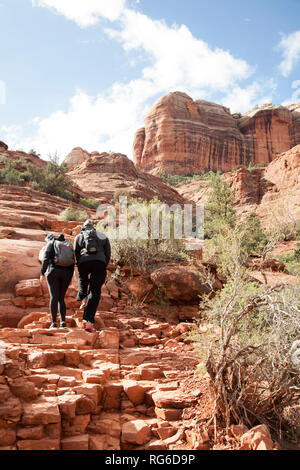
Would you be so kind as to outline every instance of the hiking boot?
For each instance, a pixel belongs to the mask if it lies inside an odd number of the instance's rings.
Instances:
[[[79,310],[85,309],[85,308],[87,304],[87,297],[83,299],[81,304],[79,308]]]
[[[87,322],[85,326],[85,331],[91,332],[95,332],[96,331],[93,324],[91,322]]]
[[[61,322],[60,327],[60,328],[65,329],[67,329],[66,322]]]
[[[51,323],[50,327],[48,328],[51,329],[57,329],[57,323]]]

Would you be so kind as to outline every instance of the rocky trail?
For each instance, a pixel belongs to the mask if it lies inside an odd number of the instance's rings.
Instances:
[[[50,321],[48,312],[36,312],[24,317],[17,328],[5,328],[0,330],[2,352],[5,356],[4,364],[0,365],[0,449],[45,449],[82,450],[137,449],[210,448],[209,435],[204,435],[200,441],[193,430],[198,407],[203,407],[209,412],[208,402],[207,379],[196,379],[194,369],[198,361],[193,355],[191,346],[185,343],[185,332],[190,328],[186,322],[173,326],[149,318],[126,313],[126,306],[121,304],[117,308],[97,314],[97,327],[101,326],[101,330],[94,333],[85,332],[81,320],[81,311],[67,318],[68,329],[49,330]]]
[[[273,449],[279,446],[272,442],[268,430],[262,426],[249,431],[241,426],[232,426],[231,434],[220,434],[217,444],[213,439],[214,431],[212,426],[207,430],[203,426],[211,416],[213,401],[208,376],[198,375],[196,367],[199,361],[194,354],[192,345],[186,335],[192,323],[186,322],[163,322],[142,309],[138,313],[130,312],[120,291],[120,300],[110,310],[98,312],[96,318],[96,332],[88,333],[83,328],[81,311],[75,309],[72,315],[67,316],[67,329],[49,330],[50,318],[45,308],[22,317],[17,328],[1,328],[0,336],[0,450],[154,450],[195,449],[199,450],[245,448]],[[26,280],[15,286],[19,298],[39,300],[38,280]],[[203,324],[203,334],[208,329]]]

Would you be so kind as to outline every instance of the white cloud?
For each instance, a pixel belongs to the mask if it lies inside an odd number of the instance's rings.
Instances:
[[[287,106],[291,104],[296,104],[294,103],[300,102],[300,80],[295,80],[294,82],[293,80],[291,87],[295,90],[292,94],[291,97],[286,100],[282,103],[283,105]]]
[[[1,129],[10,147],[27,149],[34,148],[45,157],[57,150],[63,158],[74,146],[80,146],[89,150],[125,152],[131,158],[134,133],[142,124],[147,111],[156,97],[176,90],[186,92],[195,99],[212,99],[215,93],[223,95],[223,103],[234,110],[242,112],[248,110],[257,103],[269,101],[269,96],[265,97],[265,84],[257,82],[242,88],[240,82],[250,77],[254,70],[246,61],[235,57],[229,52],[218,48],[213,49],[205,42],[195,37],[185,25],[174,25],[170,27],[162,20],[154,20],[143,14],[124,7],[125,1],[114,1],[115,10],[106,9],[111,1],[45,0],[35,0],[35,4],[54,8],[58,12],[77,22],[81,26],[95,23],[100,16],[110,19],[118,18],[117,28],[105,30],[110,37],[118,40],[129,54],[128,61],[144,64],[139,78],[126,83],[115,82],[109,90],[96,96],[91,96],[85,91],[78,90],[70,100],[67,110],[59,110],[45,118],[30,122],[22,128]]]
[[[286,36],[282,34],[282,38],[280,42],[277,47],[277,48],[281,53],[283,57],[282,61],[279,65],[279,69],[281,73],[284,77],[288,77],[299,60],[300,58],[300,29]]]
[[[260,105],[272,102],[272,97],[277,87],[276,82],[272,79],[267,79],[263,82],[255,81],[248,86],[244,88],[237,86],[234,87],[221,101],[223,105],[230,108],[231,112],[238,112],[242,113],[253,109],[255,105]]]
[[[35,6],[46,7],[54,10],[59,14],[63,15],[69,19],[74,21],[81,27],[85,27],[96,24],[99,20],[100,17],[113,21],[117,20],[120,16],[125,6],[126,0],[31,0],[32,5]]]
[[[201,91],[205,88],[212,90],[224,91],[238,81],[249,77],[253,71],[245,60],[234,58],[229,52],[218,48],[213,49],[205,42],[194,37],[185,25],[169,27],[163,20],[153,20],[147,16],[133,10],[125,9],[121,19],[122,26],[121,30],[107,29],[107,33],[121,42],[125,51],[137,51],[141,50],[147,55],[151,65],[144,68],[142,72],[144,78],[152,81],[160,91],[178,89],[185,91]]]
[[[133,138],[134,134],[140,124],[140,116],[146,114],[145,99],[153,93],[152,85],[142,80],[135,80],[125,85],[115,84],[108,95],[89,96],[85,91],[80,90],[70,99],[67,111],[59,110],[44,119],[31,120],[26,126],[14,126],[8,127],[2,126],[1,133],[10,147],[27,151],[32,148],[36,149],[45,158],[51,153],[58,151],[59,155],[63,158],[77,145],[89,150],[124,152],[131,157]],[[29,132],[34,137],[26,138]]]

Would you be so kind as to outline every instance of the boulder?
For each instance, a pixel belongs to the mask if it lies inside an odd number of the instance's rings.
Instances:
[[[240,441],[242,450],[259,450],[258,448],[260,445],[260,450],[272,450],[274,445],[271,437],[270,432],[267,426],[263,424],[264,425],[259,425],[251,429],[242,435]]]
[[[102,349],[119,349],[119,330],[116,328],[110,328],[112,329],[107,329],[103,330],[99,333],[99,337],[98,339],[99,343],[99,347]]]
[[[151,438],[151,430],[149,426],[145,422],[141,420],[136,420],[132,421],[129,421],[122,425],[122,442],[140,445],[146,444]]]
[[[185,396],[182,390],[181,391],[175,390],[177,391],[160,391],[156,392],[151,396],[154,402],[156,407],[161,408],[181,409],[188,408],[197,404],[198,398],[192,395],[191,396],[187,395]]]
[[[138,405],[143,403],[144,401],[145,396],[145,392],[144,388],[134,381],[127,380],[123,382],[123,384],[124,390],[129,399],[134,405]]]
[[[31,295],[30,292],[38,292],[41,296],[41,291],[38,286],[39,282],[37,279],[39,277],[40,269],[40,265],[38,259],[38,253],[44,243],[35,242],[28,240],[16,240],[12,241],[7,239],[0,239],[0,263],[1,279],[0,292],[12,291],[18,282],[25,279],[36,279],[35,283],[27,285],[27,292],[24,283],[20,285],[18,292],[26,293],[25,295]],[[25,288],[22,292],[22,287],[23,285]]]
[[[49,398],[48,400],[41,400],[33,403],[23,404],[24,410],[21,423],[25,426],[40,425],[48,424],[53,423],[60,423],[60,414],[58,406],[56,400],[51,402]]]
[[[192,302],[197,303],[199,302],[199,295],[209,293],[211,290],[209,286],[205,281],[205,273],[193,266],[187,266],[175,264],[169,264],[171,265],[166,265],[152,272],[150,277],[156,287],[163,286],[165,297],[173,302],[180,303]],[[214,284],[214,289],[219,289],[222,287],[220,282],[216,280]]]
[[[36,450],[46,451],[53,450],[60,450],[60,443],[59,439],[52,439],[48,438],[48,439],[44,438],[46,439],[36,440],[19,440],[17,443],[18,450],[31,450],[29,451]]]
[[[17,296],[32,297],[41,297],[42,295],[42,291],[41,284],[39,280],[40,279],[26,279],[28,280],[23,280],[17,283],[15,290]]]
[[[86,434],[82,435],[74,436],[70,437],[66,437],[62,439],[61,444],[62,450],[76,450],[74,451],[83,450],[88,450],[89,448],[89,436]]]
[[[38,440],[42,439],[43,435],[44,429],[42,425],[38,425],[40,426],[26,427],[20,427],[17,432],[17,436],[19,439],[26,440]]]
[[[0,447],[9,446],[15,444],[16,440],[16,431],[15,431],[11,429],[1,429],[0,427]]]

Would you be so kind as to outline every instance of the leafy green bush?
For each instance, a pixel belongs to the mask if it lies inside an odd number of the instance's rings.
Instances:
[[[99,205],[99,201],[94,199],[92,199],[80,198],[80,199],[79,203],[91,209],[97,209],[97,208]]]
[[[209,171],[211,170],[205,168],[203,172],[201,173],[196,172],[192,173],[187,173],[184,175],[178,175],[164,174],[162,173],[158,175],[159,177],[164,183],[174,187],[178,187],[184,184],[188,184],[195,180],[204,180],[208,178],[211,173],[217,173],[221,174],[223,172],[219,171]]]
[[[238,165],[234,166],[231,170],[231,172],[233,172],[239,169],[243,168],[243,165]]]
[[[297,245],[296,250],[292,253],[279,257],[280,261],[284,262],[285,265],[288,272],[293,275],[300,276],[300,222],[299,220],[296,224],[296,235]]]
[[[251,171],[259,168],[263,168],[266,167],[266,163],[265,162],[261,162],[253,165],[251,161],[248,166],[248,170]]]
[[[231,189],[226,181],[221,177],[220,173],[212,174],[211,172],[209,181],[210,191],[207,203],[205,207],[205,237],[210,238],[222,231],[224,226],[228,225],[232,228],[236,222],[236,218],[234,206],[234,199],[235,201],[234,193]]]
[[[66,221],[84,221],[88,219],[88,215],[86,211],[81,211],[73,208],[73,207],[70,206],[60,213],[59,220]]]
[[[7,156],[4,154],[0,154],[0,164],[5,164],[7,160]]]
[[[34,155],[40,157],[40,154],[33,148],[31,149],[30,149],[28,153],[32,155]]]
[[[268,239],[261,226],[260,219],[256,217],[254,213],[251,213],[247,218],[245,222],[241,225],[241,229],[244,229],[245,235],[243,238],[243,244],[244,248],[249,255],[256,254],[259,256],[264,248],[268,244]]]
[[[66,164],[59,164],[58,156],[55,154],[54,156],[50,156],[50,158],[45,169],[39,168],[31,164],[27,164],[27,169],[23,175],[24,178],[32,188],[49,194],[67,198],[68,200],[70,197],[70,193],[71,181],[66,173],[67,173],[68,169]]]
[[[23,177],[21,173],[15,169],[14,163],[12,161],[8,161],[5,165],[5,167],[1,170],[0,171],[0,184],[18,185],[22,184],[23,180]]]

